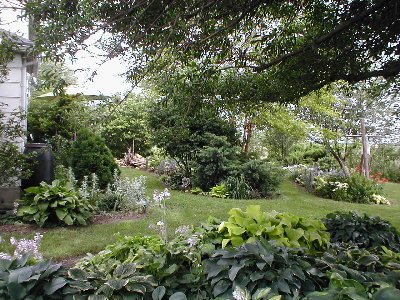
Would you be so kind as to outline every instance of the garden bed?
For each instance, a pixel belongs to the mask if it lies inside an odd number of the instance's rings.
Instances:
[[[140,218],[144,218],[147,216],[144,214],[138,214],[135,212],[112,212],[110,213],[98,214],[94,216],[91,222],[88,226],[93,225],[106,224],[119,222],[121,221],[136,220]],[[45,233],[56,229],[59,227],[47,227],[41,228],[36,225],[24,224],[5,224],[0,226],[0,233],[9,233],[26,234],[39,232],[40,233]],[[73,226],[69,228],[75,228]]]

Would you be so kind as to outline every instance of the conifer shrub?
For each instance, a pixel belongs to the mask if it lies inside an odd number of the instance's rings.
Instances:
[[[77,180],[81,181],[85,176],[89,176],[94,172],[98,177],[100,188],[105,188],[113,179],[113,174],[116,169],[119,175],[118,166],[110,150],[106,145],[105,140],[100,136],[86,129],[84,129],[78,132],[77,139],[72,146],[70,159],[72,168]]]

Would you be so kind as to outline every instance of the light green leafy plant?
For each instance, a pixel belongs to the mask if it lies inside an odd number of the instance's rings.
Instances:
[[[50,184],[43,182],[38,186],[25,189],[25,194],[18,202],[17,215],[23,222],[34,223],[40,226],[51,224],[76,225],[86,225],[92,216],[93,209],[87,200],[81,199],[79,198],[77,193],[72,188],[62,184],[57,179]]]
[[[252,242],[257,239],[263,237],[269,240],[273,240],[277,246],[298,247],[304,247],[310,249],[319,249],[327,247],[329,244],[330,235],[326,230],[325,225],[320,220],[314,219],[308,219],[285,213],[279,213],[274,211],[270,213],[262,212],[260,206],[256,205],[252,205],[247,207],[246,211],[236,208],[231,209],[229,213],[230,216],[227,222],[222,222],[219,227],[219,232],[225,236],[222,242],[222,248],[230,244],[233,246],[239,246],[246,242]]]
[[[217,185],[211,188],[210,194],[212,197],[221,198],[227,198],[229,195],[227,191],[226,187],[224,183]]]

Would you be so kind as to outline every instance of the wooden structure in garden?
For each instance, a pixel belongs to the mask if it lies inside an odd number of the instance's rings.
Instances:
[[[14,42],[16,46],[13,59],[7,64],[8,73],[4,81],[0,83],[0,103],[6,104],[0,107],[6,118],[14,112],[20,111],[25,113],[27,110],[28,98],[28,80],[29,74],[28,69],[34,70],[33,66],[37,65],[37,62],[28,57],[29,49],[33,46],[32,42],[13,33],[0,29],[0,38],[5,35]],[[14,186],[0,187],[0,211],[5,210],[13,209],[14,202],[19,196],[20,190],[17,179]],[[26,140],[26,136],[21,136],[20,139],[13,141],[17,144],[21,151],[23,151]],[[26,129],[26,119],[21,119],[22,127]]]

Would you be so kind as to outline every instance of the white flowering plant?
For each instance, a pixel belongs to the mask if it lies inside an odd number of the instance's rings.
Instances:
[[[315,190],[318,195],[322,197],[332,199],[337,201],[341,201],[370,204],[382,204],[389,205],[390,203],[385,197],[381,195],[382,187],[373,181],[359,174],[354,174],[349,177],[325,176],[317,177],[315,180]]]
[[[166,201],[170,199],[171,195],[168,189],[166,188],[162,191],[154,190],[153,195],[152,203],[151,203],[154,207],[159,209],[161,213],[160,219],[162,219],[157,222],[156,226],[150,224],[150,228],[154,229],[159,233],[161,237],[164,242],[167,242],[168,238],[167,228],[166,217]]]
[[[10,243],[15,249],[12,255],[8,253],[0,252],[0,259],[5,259],[9,260],[22,258],[25,255],[27,255],[35,261],[39,261],[43,260],[43,257],[39,250],[41,241],[43,237],[43,235],[39,233],[36,233],[33,239],[28,239],[24,238],[20,239],[17,239],[13,237],[10,238]]]

